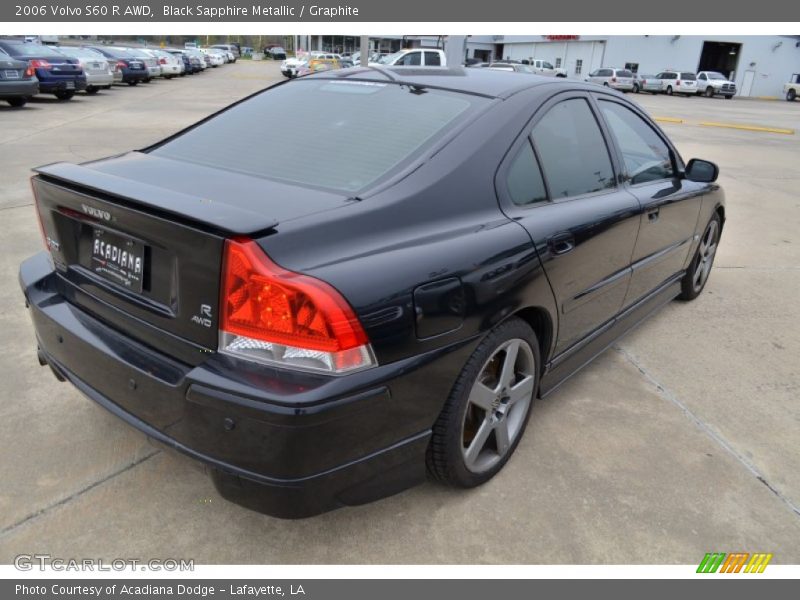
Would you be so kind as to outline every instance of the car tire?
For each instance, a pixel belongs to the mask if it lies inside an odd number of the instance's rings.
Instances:
[[[603,85],[605,87],[610,87],[608,82],[604,82]]]
[[[28,99],[27,97],[21,97],[17,98],[10,98],[6,100],[10,106],[15,108],[19,108],[23,107],[27,103]]]
[[[72,99],[75,95],[75,91],[71,90],[66,90],[60,91],[54,93],[56,98],[61,101],[67,101]]]
[[[703,290],[708,280],[720,238],[722,225],[719,213],[715,212],[704,230],[695,254],[681,282],[681,291],[679,298],[685,301],[690,301],[698,297]]]
[[[672,96],[673,94],[673,90],[672,86],[667,86],[665,92],[667,95]]]
[[[85,91],[89,95],[94,95],[98,93],[100,88],[96,87],[87,87]]]
[[[633,92],[637,94],[640,93],[640,89],[638,84],[634,84],[633,88]]]
[[[733,95],[726,95],[725,98],[729,100],[733,98]]]
[[[434,425],[426,456],[427,469],[432,478],[442,483],[456,487],[469,488],[483,484],[501,470],[515,450],[524,433],[538,387],[540,356],[537,338],[531,327],[522,319],[512,318],[499,325],[487,334],[466,362],[453,387],[441,413]]]
[[[127,82],[129,86],[136,86],[138,83],[138,81],[129,81]]]
[[[150,83],[152,80],[152,78],[147,78],[142,80],[142,82],[146,84]]]
[[[795,100],[797,96],[797,92],[793,89],[789,89],[787,92],[786,96],[786,100],[791,102]]]
[[[707,86],[704,92],[704,95],[708,98],[712,98],[714,95],[714,91],[712,87],[711,86]]]

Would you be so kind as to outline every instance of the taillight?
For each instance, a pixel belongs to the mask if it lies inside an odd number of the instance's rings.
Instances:
[[[115,70],[121,70],[125,68],[127,66],[126,63],[122,61],[119,61],[116,63]]]
[[[32,66],[28,66],[24,72],[24,76],[25,78],[29,78],[33,77],[35,73],[33,68]]]
[[[33,177],[31,177],[29,181],[34,199],[34,205],[35,209],[40,232],[45,249],[49,252],[50,248],[45,231],[40,210],[39,204],[39,200],[37,195]]]
[[[167,60],[165,58],[161,57],[159,60],[159,64],[165,65],[166,63],[167,65]]]
[[[678,80],[676,82],[676,86],[680,86],[681,82],[682,81]]]
[[[616,83],[617,82],[617,78],[614,76],[612,76],[611,81],[612,82]]]
[[[373,366],[376,362],[367,337],[354,311],[338,291],[323,281],[284,269],[270,260],[254,241],[242,238],[225,241],[220,307],[220,351],[247,359],[291,368],[341,374]]]
[[[29,66],[33,68],[40,68],[48,70],[52,69],[52,65],[48,61],[44,60],[37,59],[33,59],[29,61]]]

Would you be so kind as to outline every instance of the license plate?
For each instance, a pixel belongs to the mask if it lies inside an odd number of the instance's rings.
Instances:
[[[70,81],[66,82],[65,83],[65,89],[74,89],[75,86],[74,82]]]
[[[94,229],[91,256],[91,268],[94,273],[131,291],[141,294],[143,282],[145,246],[140,243],[120,235],[101,229]]]
[[[94,62],[93,64],[92,62],[92,67],[96,69],[99,69],[101,67],[100,63]]]
[[[6,79],[19,79],[20,76],[18,71],[16,70],[4,70],[4,75]]]

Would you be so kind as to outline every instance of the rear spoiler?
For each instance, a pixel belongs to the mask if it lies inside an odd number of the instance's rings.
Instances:
[[[35,168],[34,172],[51,182],[66,184],[67,187],[76,186],[106,197],[110,196],[132,205],[140,205],[168,215],[177,217],[183,221],[193,222],[211,229],[234,235],[250,235],[274,228],[278,221],[259,212],[251,211],[229,204],[166,189],[135,180],[109,174],[87,167],[65,162],[58,162]]]

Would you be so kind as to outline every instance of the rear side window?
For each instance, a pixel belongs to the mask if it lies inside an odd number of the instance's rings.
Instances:
[[[545,187],[539,166],[530,143],[525,142],[510,167],[507,176],[507,185],[510,197],[515,205],[523,206],[546,200],[547,196]]]
[[[441,66],[441,62],[440,55],[435,52],[425,52],[425,66]]]
[[[388,83],[346,81],[314,78],[296,80],[267,90],[229,109],[151,150],[156,155],[298,184],[339,190],[351,193],[366,187],[434,143],[446,132],[487,103],[487,99],[453,92],[425,89],[421,90]]]
[[[563,101],[551,108],[533,128],[532,136],[542,163],[542,167],[553,199],[581,195],[600,191],[614,186],[614,175],[609,154],[597,122],[586,100],[581,98]]]
[[[420,52],[411,52],[398,59],[395,65],[398,66],[421,66],[421,56],[422,56]]]
[[[627,174],[632,184],[636,184],[672,178],[674,174],[670,150],[666,144],[642,118],[631,110],[617,103],[600,100],[599,104],[602,112],[616,140],[622,154]]]

